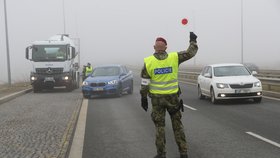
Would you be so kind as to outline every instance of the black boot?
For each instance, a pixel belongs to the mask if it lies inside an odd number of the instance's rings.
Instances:
[[[158,154],[153,158],[166,158],[166,155],[164,154]]]
[[[188,158],[188,155],[186,154],[182,154],[181,153],[180,158]]]

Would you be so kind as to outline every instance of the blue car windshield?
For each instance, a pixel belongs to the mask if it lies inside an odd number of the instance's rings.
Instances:
[[[221,67],[214,67],[214,76],[218,77],[229,76],[245,76],[250,75],[250,72],[243,66],[223,66]]]
[[[95,68],[92,74],[93,77],[102,76],[118,76],[120,73],[120,68],[118,67],[98,67],[100,68]]]

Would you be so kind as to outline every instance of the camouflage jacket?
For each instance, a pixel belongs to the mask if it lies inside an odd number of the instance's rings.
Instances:
[[[196,42],[190,42],[190,44],[187,50],[182,51],[178,52],[178,56],[179,64],[180,64],[190,59],[196,55],[198,48],[198,47]],[[151,94],[149,92],[149,86],[147,85],[141,85],[140,93],[142,97],[147,97],[148,94],[151,97],[163,97],[167,95]],[[168,53],[166,52],[164,53],[155,53],[153,54],[157,59],[162,60],[166,59],[168,57]],[[141,71],[141,78],[148,79],[150,79],[151,78],[147,72],[145,64],[144,65]],[[171,96],[174,96],[174,94],[171,94]]]

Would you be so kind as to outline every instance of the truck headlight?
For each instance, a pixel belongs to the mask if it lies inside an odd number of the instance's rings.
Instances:
[[[117,84],[118,82],[118,80],[114,80],[110,81],[107,83],[112,85],[113,84]]]
[[[82,85],[85,86],[89,85],[90,84],[86,81],[83,81]]]
[[[228,84],[220,83],[216,83],[217,88],[224,89],[224,88],[228,88]]]
[[[65,80],[68,80],[69,78],[70,77],[66,76],[62,78]]]
[[[31,76],[31,81],[33,81],[37,80],[37,77],[33,76]]]
[[[261,82],[259,81],[254,83],[254,87],[261,87]]]

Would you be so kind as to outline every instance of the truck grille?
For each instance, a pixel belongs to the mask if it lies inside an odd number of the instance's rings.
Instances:
[[[238,84],[230,84],[230,87],[234,89],[245,88],[252,88],[253,86],[253,85],[251,82],[250,84],[246,84],[242,85]]]
[[[59,74],[63,73],[63,68],[36,68],[36,73],[39,74],[48,74],[46,75],[55,74]]]
[[[99,87],[107,85],[103,82],[100,83],[92,83],[90,84],[92,88],[93,87]]]

